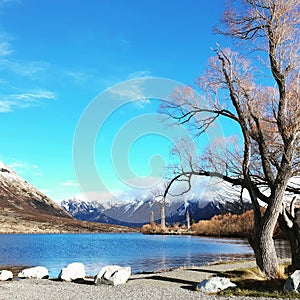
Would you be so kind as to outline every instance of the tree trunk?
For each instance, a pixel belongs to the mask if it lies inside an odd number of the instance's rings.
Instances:
[[[278,262],[273,237],[272,239],[273,231],[263,228],[259,230],[255,230],[255,232],[249,239],[250,244],[254,250],[256,261],[257,266],[263,271],[268,278],[276,278],[278,273]]]
[[[276,202],[275,200],[272,205],[269,205],[264,213],[262,213],[259,207],[254,208],[254,231],[253,235],[249,237],[249,242],[252,247],[254,251],[257,265],[265,274],[267,278],[276,278],[278,275],[278,261],[274,243],[273,236],[274,231],[279,215],[281,204],[278,197]]]
[[[280,228],[288,239],[290,243],[291,252],[292,258],[292,265],[291,269],[294,270],[299,270],[300,268],[300,209],[296,210],[294,216],[289,218],[289,219],[292,223],[290,224],[293,226],[289,226],[289,225],[283,217],[282,214],[279,219]]]
[[[161,207],[161,229],[164,231],[166,229],[165,216],[165,204],[163,203]]]

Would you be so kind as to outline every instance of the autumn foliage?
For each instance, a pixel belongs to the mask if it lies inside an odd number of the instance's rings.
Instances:
[[[243,237],[247,237],[253,232],[254,224],[253,210],[250,210],[241,215],[236,215],[228,213],[229,214],[219,215],[215,216],[209,220],[202,220],[196,223],[191,226],[191,231],[198,235],[210,236]]]
[[[227,214],[217,215],[213,217],[209,220],[202,220],[192,225],[188,232],[185,225],[180,226],[178,223],[172,226],[166,226],[165,230],[162,230],[161,226],[155,223],[151,224],[146,224],[142,226],[141,231],[144,234],[186,234],[206,236],[221,237],[236,237],[247,238],[253,233],[254,225],[254,215],[253,210],[249,210],[244,213],[240,215],[228,213]],[[274,235],[276,237],[280,235],[280,233],[277,224]],[[265,209],[261,207],[261,212],[264,213]]]

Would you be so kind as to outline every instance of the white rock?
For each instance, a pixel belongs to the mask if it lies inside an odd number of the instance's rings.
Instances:
[[[0,273],[0,281],[4,281],[11,280],[13,277],[13,273],[11,271],[5,270],[1,270]]]
[[[115,286],[116,285],[125,284],[129,278],[131,274],[131,268],[129,267],[123,267],[116,265],[110,265],[102,268],[95,278],[95,285],[106,284]]]
[[[63,280],[64,281],[73,281],[77,279],[84,279],[85,275],[86,277],[85,269],[84,265],[81,263],[75,262],[68,265],[68,266],[62,269],[59,275],[59,279]]]
[[[296,270],[293,274],[289,276],[289,277],[286,281],[284,285],[283,290],[289,292],[299,292],[300,290],[300,285],[299,287],[300,281],[300,270]]]
[[[226,289],[230,287],[234,287],[237,286],[228,279],[229,278],[219,277],[213,277],[209,279],[207,279],[198,284],[196,288],[198,290],[205,293],[216,293],[222,290]]]
[[[37,266],[37,267],[30,268],[22,270],[18,275],[19,278],[30,278],[41,279],[45,279],[49,278],[49,274],[47,268],[41,266]]]

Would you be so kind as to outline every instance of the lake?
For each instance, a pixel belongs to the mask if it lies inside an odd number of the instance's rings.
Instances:
[[[72,262],[81,262],[85,264],[87,275],[95,275],[104,266],[110,264],[118,264],[122,266],[131,266],[133,273],[154,271],[180,267],[181,266],[202,265],[206,263],[214,261],[241,258],[252,255],[253,251],[245,240],[241,239],[208,238],[202,237],[182,236],[145,235],[138,233],[132,233],[126,234],[122,233],[112,234],[6,234],[0,235],[0,265],[19,265],[34,266],[41,265],[47,267],[51,277],[57,277],[61,268]]]

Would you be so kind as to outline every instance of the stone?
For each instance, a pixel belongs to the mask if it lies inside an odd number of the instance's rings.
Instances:
[[[83,264],[81,263],[75,262],[70,264],[66,267],[62,269],[59,275],[59,279],[63,280],[64,281],[74,281],[80,279],[84,279],[86,275],[85,268]]]
[[[293,274],[289,276],[284,285],[283,290],[287,292],[300,292],[300,285],[299,287],[300,279],[300,270],[296,270]]]
[[[204,293],[216,293],[222,290],[226,289],[230,287],[236,287],[236,284],[232,283],[228,278],[220,277],[213,277],[209,279],[207,279],[203,281],[197,285],[196,290],[200,291]]]
[[[46,268],[42,266],[38,266],[36,267],[28,268],[21,271],[18,275],[19,278],[26,278],[43,279],[47,279],[49,278],[49,274],[47,268]]]
[[[116,286],[116,285],[125,284],[129,278],[131,274],[131,268],[129,267],[123,267],[116,265],[110,265],[102,268],[98,274],[96,276],[94,281],[96,285],[105,284]]]
[[[1,270],[0,273],[0,281],[4,281],[11,280],[13,277],[13,273],[11,271],[5,270]]]

